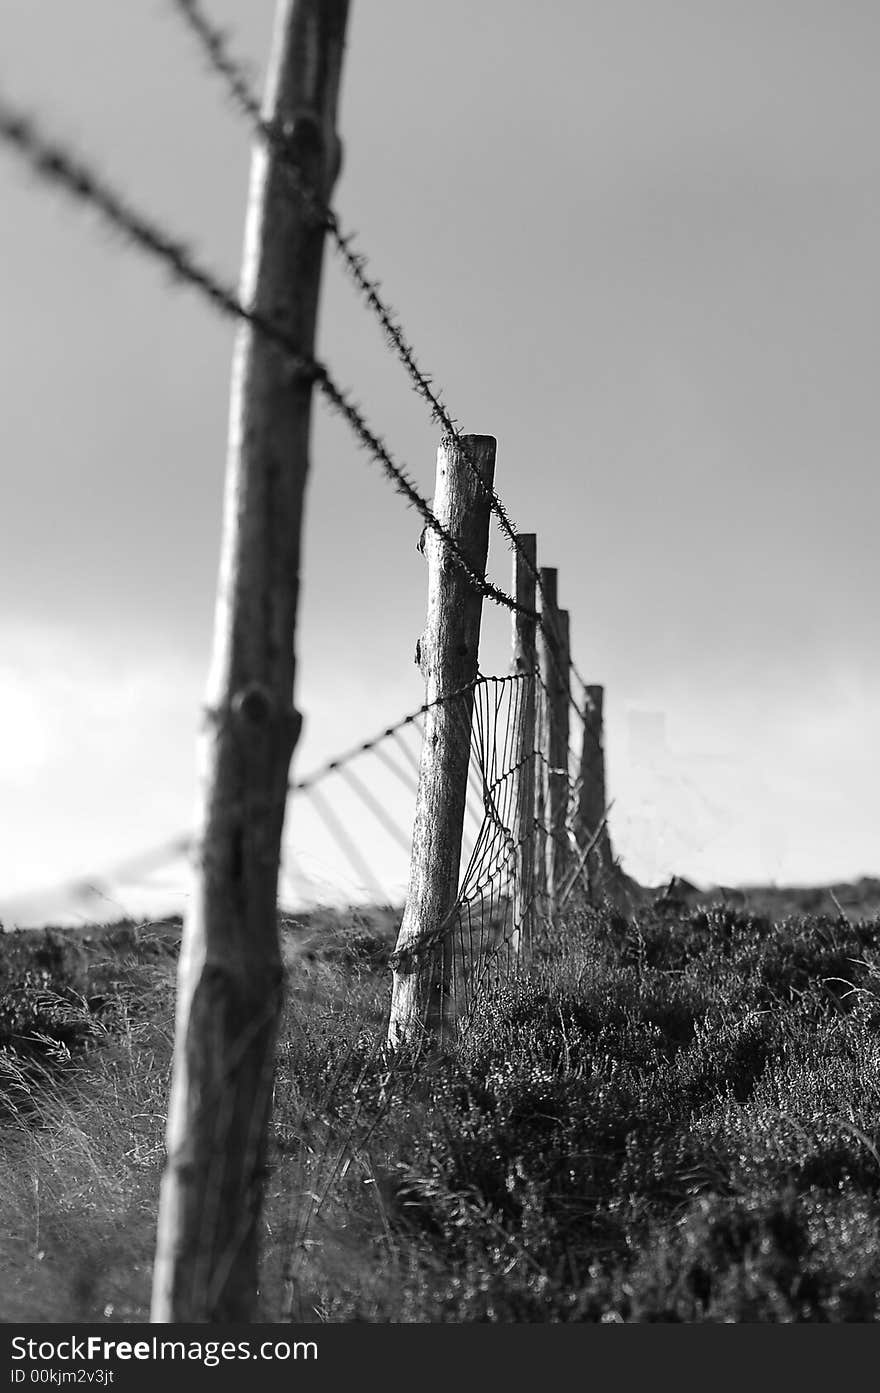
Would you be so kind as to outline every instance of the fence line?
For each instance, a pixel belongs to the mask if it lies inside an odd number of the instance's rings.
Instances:
[[[529,784],[520,777],[523,770],[542,768],[545,774],[553,768],[544,751],[521,740],[528,705],[538,687],[538,671],[481,679],[474,689],[471,736],[471,764],[482,784],[482,820],[470,851],[463,854],[457,888],[445,912],[418,934],[399,942],[391,961],[394,970],[425,968],[424,994],[441,989],[449,999],[447,1011],[436,1024],[436,1035],[443,1040],[452,1023],[466,1029],[485,987],[501,985],[528,965],[533,939],[530,923],[542,920],[547,927],[546,907],[541,904],[534,870],[537,815],[522,797]],[[573,855],[577,828],[573,817],[566,816],[563,829],[542,823],[545,842],[561,836],[573,866],[558,891],[559,907],[564,906],[585,869],[586,858],[605,825],[606,813],[578,862]],[[438,951],[446,946],[451,961],[443,965]],[[566,806],[574,809],[577,800],[569,798]],[[406,1035],[394,1035],[398,1044]]]
[[[295,371],[309,377],[328,402],[345,420],[359,442],[380,466],[394,488],[421,514],[427,528],[443,540],[455,562],[475,589],[484,597],[515,614],[523,609],[517,600],[472,569],[453,538],[403,468],[396,462],[381,438],[369,428],[362,413],[334,381],[324,363],[302,354],[284,330],[267,316],[244,305],[234,291],[198,262],[189,248],[136,209],[101,176],[65,146],[43,134],[35,120],[0,95],[0,138],[19,154],[37,175],[61,188],[72,197],[96,209],[110,226],[128,238],[136,248],[163,263],[176,279],[201,295],[218,313],[248,326],[284,354]],[[484,485],[465,449],[463,457],[495,515],[507,517],[496,491]],[[519,556],[523,555],[519,535],[508,520],[505,526]],[[527,613],[543,632],[546,622],[541,611]],[[569,668],[585,690],[586,684],[573,665]],[[460,449],[463,439],[457,431],[452,436]],[[541,575],[536,572],[537,589],[543,594]],[[569,701],[580,717],[576,701],[569,692]]]
[[[354,774],[350,766],[369,753],[399,781],[408,794],[414,794],[417,784],[409,769],[418,770],[418,761],[402,738],[407,729],[422,735],[419,724],[423,709],[419,707],[382,732],[337,756],[290,786],[292,792],[309,795],[320,785],[319,795],[310,803],[364,886],[381,895],[382,902],[393,903],[357,847],[355,837],[331,806],[331,776],[335,774],[347,784],[399,848],[409,852],[409,839],[361,777]],[[462,863],[464,880],[486,817],[499,814],[495,785],[506,777],[514,779],[531,758],[534,769],[548,769],[547,757],[535,742],[523,744],[524,755],[513,757],[516,728],[504,726],[502,688],[530,681],[532,698],[540,686],[537,669],[503,678],[479,675],[472,685],[481,725],[475,719],[469,775],[468,816],[472,824],[470,851],[466,847]],[[110,866],[55,885],[10,897],[9,904],[86,902],[97,897],[117,906],[125,917],[136,918],[126,908],[120,886],[135,885],[147,891],[155,886],[154,873],[191,854],[193,847],[192,833],[182,833]],[[524,811],[515,843],[521,854],[528,838],[535,836],[536,820],[527,798],[521,805]],[[571,779],[567,827],[576,829],[577,779]],[[410,768],[404,769],[387,755],[386,742],[405,755]],[[535,898],[527,896],[524,908],[514,911],[516,924],[523,924],[526,909],[535,910]],[[437,704],[454,703],[462,694],[461,690],[441,695]],[[501,729],[501,745],[496,747],[486,732]],[[521,874],[512,877],[511,893],[516,893]],[[497,772],[501,766],[508,766],[505,775]],[[296,874],[308,878],[301,868]]]
[[[342,754],[321,765],[311,774],[289,784],[290,791],[295,792],[304,790],[327,774],[342,767],[361,754],[374,750],[386,740],[397,736],[410,725],[416,725],[421,717],[438,705],[452,701],[473,687],[480,680],[479,676],[457,690],[447,693],[441,693],[434,699],[421,705],[375,736],[351,748]],[[416,775],[419,770],[416,763]]]
[[[333,186],[335,110],[348,0],[281,6],[298,68],[279,110],[291,115],[291,126],[264,120],[243,72],[197,0],[172,0],[238,105],[290,175],[290,185],[307,206],[305,216],[273,181],[262,229],[291,215],[299,235],[328,232],[369,309],[443,432],[433,507],[332,375],[277,319],[257,309],[260,291],[235,293],[188,249],[0,94],[0,136],[39,176],[86,205],[225,317],[250,329],[273,388],[288,366],[308,409],[315,386],[423,521],[429,567],[428,624],[418,650],[428,698],[417,711],[298,782],[287,779],[301,718],[290,708],[294,669],[281,671],[280,701],[229,663],[208,710],[226,744],[208,783],[194,894],[181,959],[175,1056],[155,1274],[153,1320],[247,1318],[255,1302],[260,1195],[265,1165],[282,975],[276,910],[285,790],[306,797],[359,878],[381,901],[385,894],[371,861],[323,793],[323,780],[336,773],[391,839],[410,852],[410,883],[395,952],[388,1042],[392,1048],[467,1028],[487,993],[528,967],[539,924],[559,930],[554,915],[582,880],[589,896],[609,866],[600,704],[576,700],[570,686],[574,675],[588,698],[591,691],[571,661],[567,611],[557,607],[556,569],[538,565],[535,537],[518,533],[494,485],[495,438],[463,435],[418,363],[403,330],[332,211],[290,164],[301,101],[314,96],[311,121],[325,110],[303,77],[308,69],[330,92],[333,114],[319,144],[319,176]],[[511,612],[518,626],[512,674],[486,677],[478,668],[483,599]],[[370,752],[417,797],[411,839],[350,765]],[[512,596],[485,577],[491,514],[515,550],[516,577]],[[413,767],[401,733],[411,727],[423,735],[416,782],[385,748],[391,739]],[[295,633],[297,552],[280,578],[294,592],[279,622]],[[464,831],[469,788],[479,796],[475,835],[469,846]],[[292,260],[286,286],[312,281],[309,263]],[[335,71],[318,41],[306,54],[306,19],[334,52]],[[248,546],[258,553],[268,507],[247,530]],[[570,707],[583,730],[580,752],[570,746]],[[279,717],[284,738],[264,739],[267,719]],[[275,177],[273,161],[259,153],[253,170]],[[317,307],[320,258],[315,257],[312,309]],[[243,470],[269,457],[255,447]],[[313,346],[314,312],[302,336]],[[176,838],[176,853],[193,844]]]
[[[289,144],[290,133],[263,117],[260,103],[252,89],[242,65],[232,56],[225,33],[209,19],[198,0],[171,0],[172,6],[194,34],[210,66],[224,83],[231,98],[248,120],[254,134],[275,150],[297,196],[303,200],[329,233],[355,285],[378,320],[389,345],[403,365],[415,389],[430,405],[432,417],[456,443],[482,496],[486,498],[522,564],[531,575],[542,600],[542,610],[554,607],[545,594],[543,571],[536,566],[533,547],[525,547],[493,485],[484,480],[439,392],[432,388],[430,379],[418,366],[412,346],[407,342],[400,320],[379,294],[379,281],[368,279],[366,255],[352,251],[353,237],[342,232],[338,216],[303,179]],[[564,670],[552,639],[545,646],[549,664],[560,683],[564,682],[568,700],[586,730],[587,725],[568,684],[569,674],[576,677],[585,696],[589,690],[566,648]],[[543,634],[545,624],[543,612],[534,616]],[[535,610],[535,591],[531,594],[530,609]],[[515,603],[523,604],[518,592]]]
[[[537,538],[527,533],[522,544],[532,555],[514,558],[514,589],[521,604],[513,626],[513,675],[488,678],[471,687],[478,660],[482,596],[446,564],[438,543],[424,546],[428,567],[427,628],[416,649],[429,698],[466,680],[467,692],[457,711],[436,709],[426,728],[419,776],[408,894],[392,964],[394,977],[387,1042],[394,1049],[445,1036],[470,1018],[481,985],[498,984],[525,966],[537,919],[552,925],[556,909],[581,877],[592,890],[580,848],[602,834],[605,812],[597,828],[576,825],[584,803],[573,778],[569,726],[569,703],[583,722],[584,714],[571,698],[568,612],[556,607],[557,571],[537,564]],[[435,496],[438,513],[479,571],[486,567],[489,512],[485,492],[474,489],[466,455],[481,459],[486,482],[494,484],[495,439],[468,436],[461,451],[445,436],[438,451]],[[469,773],[481,782],[483,815],[471,856],[462,872],[461,853]],[[537,570],[543,590],[542,628],[527,618]],[[591,776],[592,763],[580,752],[580,782]]]
[[[352,251],[351,238],[342,233],[336,215],[296,176],[296,190],[324,220],[353,277],[414,384],[446,432],[442,448],[454,450],[477,495],[496,518],[515,550],[517,561],[535,581],[528,604],[518,593],[512,596],[486,579],[484,565],[474,566],[453,530],[439,517],[345,393],[336,385],[324,363],[302,354],[287,332],[269,317],[248,306],[201,263],[187,247],[138,210],[81,159],[43,134],[37,123],[0,97],[0,135],[40,176],[97,211],[141,251],[162,262],[178,280],[190,286],[217,312],[245,324],[284,354],[296,372],[308,377],[343,418],[395,487],[422,516],[427,532],[437,537],[478,599],[489,598],[517,618],[533,622],[542,639],[543,667],[532,683],[546,713],[559,708],[553,703],[561,694],[587,736],[585,713],[571,691],[570,678],[574,674],[586,694],[587,686],[571,661],[567,644],[559,647],[561,614],[547,585],[552,570],[541,566],[511,521],[492,481],[478,467],[473,451],[420,367],[398,321],[366,274],[366,257]],[[579,759],[565,733],[560,747],[559,729],[567,732],[568,720],[546,715],[539,721],[531,765],[538,784],[551,791],[550,804],[539,791],[533,825],[534,835],[546,844],[551,902],[564,877],[572,846],[582,843],[571,831],[571,818],[582,802],[570,778],[571,763]],[[229,55],[224,38],[194,0],[173,0],[176,11],[189,23],[210,62],[259,134],[273,146],[290,172],[289,134],[264,121],[241,68]],[[376,884],[370,870],[318,795],[312,803],[366,884]],[[392,733],[390,729],[307,778],[290,784],[296,792],[314,793],[316,780],[324,773],[342,771],[355,754],[377,747]],[[528,875],[534,887],[527,895],[519,886],[520,919],[531,916],[545,876],[534,879],[523,860],[523,832],[518,839],[507,828],[507,841],[519,847],[521,879]],[[475,681],[458,691],[439,694],[401,724],[433,717],[442,705],[475,698]],[[483,769],[473,770],[468,762],[466,778],[481,783],[484,802],[492,794]],[[370,806],[369,790],[348,778],[364,804]],[[529,814],[523,805],[516,813],[522,828],[527,826]],[[486,804],[486,810],[497,831],[503,820]],[[549,761],[542,743],[552,735]],[[520,775],[526,768],[521,760],[515,767]],[[586,764],[580,750],[581,778]],[[373,799],[372,815],[381,811]]]
[[[402,848],[405,835],[360,776],[354,775],[351,766],[368,754],[378,761],[410,796],[416,794],[419,760],[403,737],[410,731],[420,739],[423,735],[422,718],[433,706],[453,703],[468,690],[477,690],[484,684],[497,680],[480,675],[464,689],[440,694],[434,703],[424,703],[378,733],[315,767],[302,778],[289,782],[290,794],[309,794],[320,784],[322,791],[322,812],[328,805],[333,774],[346,783],[397,845]],[[7,897],[9,906],[43,903],[69,903],[99,897],[112,901],[115,886],[129,884],[149,889],[155,872],[191,855],[194,844],[193,832],[182,832],[106,867],[81,874],[71,879]],[[472,762],[469,772],[470,785],[467,811],[476,832],[480,828],[483,804],[482,778]],[[344,826],[331,809],[330,817],[322,817],[314,800],[312,804],[325,826]],[[367,885],[371,880],[360,875],[361,865],[358,861],[359,877]],[[344,850],[334,831],[333,840]],[[391,748],[402,762],[391,756]],[[410,850],[408,838],[404,850]],[[3,904],[3,913],[11,911]],[[126,913],[124,903],[119,906]]]

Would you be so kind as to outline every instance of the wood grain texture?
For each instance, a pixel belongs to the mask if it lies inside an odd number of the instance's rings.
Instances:
[[[185,921],[179,976],[174,1062],[154,1275],[152,1320],[164,1322],[251,1321],[256,1310],[258,1241],[282,974],[276,910],[278,869],[290,762],[302,722],[293,705],[294,655],[304,488],[308,469],[312,379],[290,369],[288,358],[245,326],[235,342],[222,544],[212,657],[201,746],[201,794],[191,907]],[[279,0],[264,115],[286,131],[288,149],[304,181],[327,200],[340,163],[335,121],[348,0]],[[295,195],[275,145],[260,144],[253,154],[241,288],[243,303],[281,326],[305,356],[313,356],[325,230]]]
[[[451,1010],[452,944],[444,930],[453,913],[457,897],[470,750],[473,690],[454,701],[435,706],[426,713],[416,806],[408,893],[395,953],[388,1041],[392,1048],[444,1034]],[[426,704],[472,683],[477,674],[482,598],[452,558],[444,542],[430,529],[424,537],[423,549],[428,565],[427,625],[416,649],[424,679]],[[458,444],[448,436],[438,451],[434,506],[437,517],[462,550],[469,565],[481,578],[485,573],[490,519],[489,502]],[[484,485],[493,485],[496,443],[493,437],[469,435],[460,438]]]
[[[514,757],[512,805],[515,811],[516,825],[512,830],[516,842],[512,944],[518,960],[526,958],[531,946],[535,917],[535,835],[536,727],[537,665],[536,620],[526,613],[514,612],[512,620],[513,636],[512,672],[525,680],[519,697],[521,714]],[[520,547],[513,557],[513,593],[517,603],[533,613],[536,608],[537,540],[535,534],[520,534]]]

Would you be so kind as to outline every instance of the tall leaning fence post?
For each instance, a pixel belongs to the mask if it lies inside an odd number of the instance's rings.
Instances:
[[[512,946],[519,962],[530,953],[535,914],[535,834],[537,646],[536,641],[536,579],[537,551],[535,534],[520,534],[518,547],[513,559],[513,595],[521,609],[514,612],[512,621],[513,635],[512,673],[520,679],[521,689],[517,694],[519,715],[513,773],[512,803],[515,825],[512,830],[515,838]]]
[[[543,796],[546,833],[546,884],[548,916],[552,922],[558,895],[563,883],[568,862],[568,808],[569,786],[568,760],[569,742],[569,672],[568,615],[559,610],[557,602],[558,574],[556,568],[542,567],[539,574],[542,599],[539,656],[542,692],[541,733],[543,760]]]
[[[446,542],[430,527],[424,532],[422,548],[428,563],[427,623],[415,653],[425,681],[426,714],[417,794],[407,900],[392,962],[393,976],[388,1042],[392,1049],[442,1036],[450,1021],[455,972],[453,926],[458,889],[474,701],[473,685],[477,676],[482,596],[454,558]],[[489,436],[444,437],[438,452],[434,505],[435,516],[456,543],[472,572],[484,578],[488,548],[490,509],[489,493],[494,479],[496,440]],[[462,695],[438,703],[439,698],[457,692]]]
[[[614,864],[610,836],[605,818],[607,804],[603,722],[604,688],[600,685],[588,685],[585,689],[583,719],[583,737],[579,774],[580,787],[576,820],[576,836],[581,846],[585,848],[601,826],[596,844],[588,854],[587,868],[591,897],[594,901],[602,881],[612,873]]]
[[[160,1323],[251,1322],[257,1311],[260,1213],[265,1182],[277,1028],[281,1007],[282,967],[277,921],[277,882],[290,762],[302,721],[294,706],[295,638],[304,493],[308,462],[313,375],[306,363],[314,349],[325,227],[291,191],[290,178],[274,146],[259,143],[252,158],[241,287],[244,305],[281,325],[304,359],[302,369],[248,325],[239,331],[234,356],[220,571],[201,750],[202,780],[192,894],[183,930],[164,1174],[161,1184],[151,1319]],[[335,119],[349,0],[279,0],[263,117],[287,133],[287,155],[322,202],[328,202],[340,163]]]

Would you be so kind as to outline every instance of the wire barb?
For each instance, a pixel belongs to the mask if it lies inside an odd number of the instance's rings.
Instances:
[[[426,524],[442,539],[453,559],[479,594],[512,611],[523,610],[511,596],[475,572],[455,541],[381,439],[368,425],[363,415],[334,380],[324,364],[302,353],[288,334],[269,317],[244,305],[234,291],[201,265],[186,246],[132,206],[81,159],[42,133],[36,122],[11,105],[0,94],[0,137],[20,155],[38,175],[99,212],[106,222],[138,248],[164,264],[178,281],[195,289],[223,316],[244,323],[283,353],[296,373],[306,375],[343,419],[408,504],[416,508]]]
[[[542,596],[544,592],[540,575],[523,548],[519,534],[498,493],[482,479],[475,462],[466,447],[459,427],[439,392],[432,386],[432,378],[419,367],[414,349],[406,336],[399,318],[379,293],[380,282],[367,274],[368,259],[365,253],[353,250],[354,234],[343,232],[337,215],[303,180],[282,132],[262,115],[259,102],[251,88],[242,65],[231,55],[225,33],[207,17],[199,0],[171,0],[172,5],[194,34],[208,63],[223,82],[231,98],[251,124],[254,133],[276,152],[294,190],[327,231],[354,285],[377,320],[388,344],[406,370],[415,391],[428,405],[433,419],[456,444],[514,551],[522,557]],[[583,688],[586,684],[572,664],[572,671]],[[543,627],[542,615],[535,614],[536,621]],[[499,602],[499,592],[489,596]]]

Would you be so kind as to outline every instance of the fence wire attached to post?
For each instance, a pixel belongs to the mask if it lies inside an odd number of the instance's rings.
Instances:
[[[467,793],[473,687],[456,704],[440,704],[435,699],[446,690],[469,686],[477,677],[482,594],[461,569],[450,565],[444,540],[433,531],[424,534],[422,548],[429,565],[427,622],[415,652],[426,682],[425,735],[420,766],[408,894],[395,955],[388,1037],[391,1047],[415,1043],[428,1034],[442,1037],[451,1005],[452,960],[449,938],[438,931],[450,916],[456,899]],[[455,438],[445,437],[438,452],[435,497],[436,513],[474,573],[484,576],[489,534],[489,506],[477,489]],[[464,446],[478,461],[482,478],[491,486],[494,475],[496,441],[490,436],[466,436]]]

